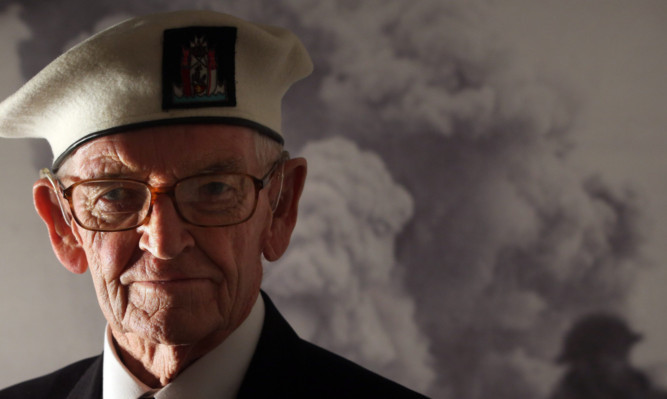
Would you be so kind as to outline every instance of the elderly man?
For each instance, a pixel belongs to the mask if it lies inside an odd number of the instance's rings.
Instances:
[[[293,83],[309,74],[313,68],[306,50],[294,35],[280,28],[257,25],[223,14],[199,11],[160,14],[129,20],[96,35],[60,56],[0,106],[0,134],[7,137],[42,137],[48,139],[55,157],[52,172],[45,169],[33,188],[35,208],[46,224],[54,252],[65,268],[74,273],[90,272],[102,312],[108,322],[102,354],[0,392],[0,398],[275,398],[424,397],[298,338],[261,289],[262,256],[273,262],[286,251],[296,221],[299,198],[306,178],[306,160],[292,159],[283,151],[280,121],[282,96]]]

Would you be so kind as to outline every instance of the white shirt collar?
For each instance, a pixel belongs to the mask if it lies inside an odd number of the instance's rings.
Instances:
[[[265,311],[263,299],[260,294],[247,319],[224,341],[217,347],[189,366],[170,383],[160,390],[154,395],[156,399],[204,398],[235,398],[256,348],[262,329]],[[151,389],[136,378],[121,362],[113,344],[109,326],[106,327],[104,345],[103,380],[103,399],[120,399],[137,398]]]

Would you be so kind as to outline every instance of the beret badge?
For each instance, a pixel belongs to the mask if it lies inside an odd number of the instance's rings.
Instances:
[[[163,109],[204,107],[219,106],[236,106],[235,89],[234,63],[236,32],[236,27],[187,27],[176,29],[169,29],[164,31],[163,62]]]

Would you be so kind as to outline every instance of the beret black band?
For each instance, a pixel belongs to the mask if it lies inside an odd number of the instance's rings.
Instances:
[[[83,137],[71,145],[61,154],[54,160],[52,167],[53,173],[57,171],[70,154],[80,146],[85,143],[100,137],[146,128],[172,125],[195,124],[205,125],[208,124],[223,124],[247,127],[274,140],[281,145],[284,145],[284,140],[281,135],[265,126],[249,120],[233,117],[184,117],[182,118],[177,118],[149,121],[116,127],[93,133]]]

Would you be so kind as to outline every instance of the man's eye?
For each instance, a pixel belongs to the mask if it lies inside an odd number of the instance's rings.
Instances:
[[[110,212],[120,212],[135,211],[142,208],[146,198],[142,192],[135,189],[123,187],[118,187],[116,188],[109,189],[97,196],[94,207],[101,211]]]
[[[102,199],[108,201],[122,201],[128,198],[130,195],[126,189],[120,188],[115,188],[117,189],[110,190],[100,197]]]
[[[205,184],[199,187],[199,196],[200,200],[218,200],[226,198],[234,192],[234,190],[232,186],[223,182],[217,181],[213,181]]]

